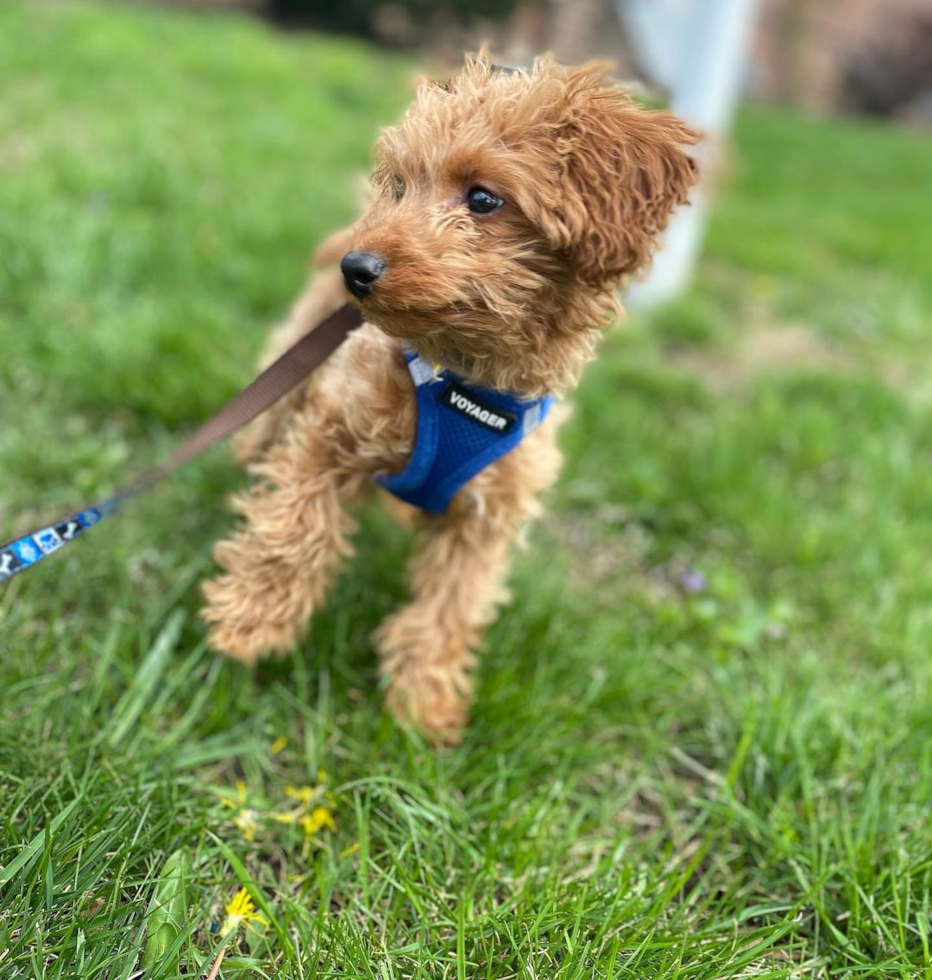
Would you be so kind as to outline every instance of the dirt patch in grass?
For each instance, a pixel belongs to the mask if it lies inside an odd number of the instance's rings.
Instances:
[[[834,343],[805,324],[764,322],[752,328],[731,347],[673,346],[664,353],[665,361],[670,366],[699,378],[714,393],[728,393],[743,389],[767,374],[796,370],[852,375],[871,375],[890,388],[908,395],[911,403],[932,403],[932,384],[922,363],[909,361],[896,351],[879,349],[875,346],[859,348]]]
[[[651,604],[661,603],[681,594],[689,587],[692,565],[686,557],[677,557],[659,564],[651,561],[650,554],[653,539],[650,529],[623,505],[608,503],[597,506],[594,510],[563,513],[560,523],[551,522],[550,530],[559,538],[561,551],[575,556],[570,565],[573,586],[600,603],[612,608],[617,600],[617,592],[612,587],[623,581],[627,595],[637,594]]]
[[[668,355],[671,365],[699,376],[713,391],[728,391],[744,386],[758,377],[771,371],[799,367],[838,371],[851,371],[857,364],[851,356],[842,352],[807,327],[799,324],[775,325],[768,324],[755,327],[731,349],[676,348]]]

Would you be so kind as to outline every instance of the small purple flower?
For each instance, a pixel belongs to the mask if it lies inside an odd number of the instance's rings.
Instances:
[[[705,591],[708,584],[706,576],[700,571],[695,569],[690,569],[683,573],[681,580],[681,584],[684,591],[690,594],[697,594]]]

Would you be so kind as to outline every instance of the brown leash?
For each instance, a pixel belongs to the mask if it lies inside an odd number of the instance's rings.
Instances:
[[[194,457],[241,428],[275,403],[315,370],[363,320],[354,306],[344,305],[304,336],[197,430],[167,458],[99,504],[74,513],[43,528],[0,545],[0,585],[15,575],[56,551],[113,512],[123,503],[160,481]]]

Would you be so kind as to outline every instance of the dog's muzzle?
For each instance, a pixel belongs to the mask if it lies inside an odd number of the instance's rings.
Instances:
[[[345,255],[341,262],[341,269],[347,289],[358,298],[363,298],[369,294],[377,281],[386,269],[387,263],[380,257],[372,253],[352,251]]]

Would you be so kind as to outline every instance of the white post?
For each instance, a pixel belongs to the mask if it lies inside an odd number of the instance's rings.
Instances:
[[[672,220],[646,280],[633,283],[626,294],[626,304],[632,308],[645,308],[674,298],[688,286],[698,257],[705,228],[708,186],[714,183],[713,176],[719,161],[721,144],[731,124],[743,79],[746,50],[758,0],[693,0],[688,4],[689,12],[678,25],[667,20],[669,42],[678,49],[679,70],[672,87],[671,108],[705,138],[695,151],[703,179],[691,195],[691,207],[682,207]]]

